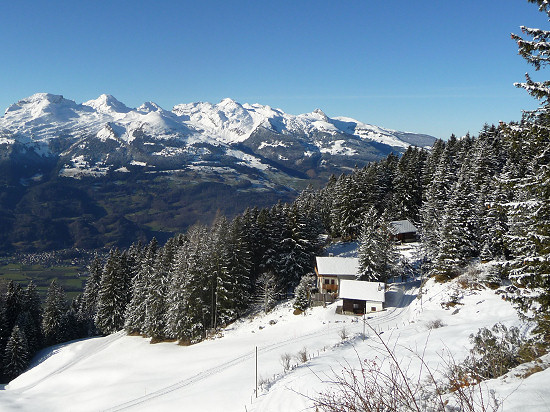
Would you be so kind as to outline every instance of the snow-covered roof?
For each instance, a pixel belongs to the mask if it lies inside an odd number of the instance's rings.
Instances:
[[[390,232],[394,235],[396,235],[404,233],[408,233],[417,232],[417,229],[410,221],[406,220],[400,220],[398,221],[394,221],[390,222],[389,228]]]
[[[384,283],[378,282],[373,282],[349,280],[341,280],[340,285],[339,298],[360,300],[381,302],[385,302],[385,287]]]
[[[319,275],[357,275],[359,272],[359,258],[331,257],[316,257],[317,268]]]

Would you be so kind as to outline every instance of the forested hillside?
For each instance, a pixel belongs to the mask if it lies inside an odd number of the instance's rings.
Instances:
[[[550,82],[536,83],[527,75],[526,83],[517,84],[542,101],[540,110],[526,114],[521,122],[485,126],[478,135],[436,141],[430,150],[410,147],[400,156],[392,155],[331,179],[321,190],[305,189],[293,203],[280,203],[270,208],[252,208],[230,220],[219,214],[210,226],[199,224],[159,245],[154,238],[147,246],[137,241],[127,250],[112,248],[105,262],[97,259],[89,266],[89,276],[84,293],[69,305],[62,290],[54,280],[42,310],[32,283],[25,290],[15,283],[8,284],[0,299],[0,350],[4,353],[3,376],[9,379],[23,371],[33,353],[40,347],[95,334],[109,334],[124,328],[128,333],[151,337],[152,341],[177,340],[183,344],[192,344],[242,316],[256,303],[267,311],[276,300],[289,295],[304,277],[313,271],[314,258],[330,240],[360,240],[361,279],[386,281],[388,277],[409,271],[395,259],[387,230],[390,220],[408,219],[420,228],[424,256],[423,273],[442,282],[458,277],[472,262],[493,262],[493,272],[486,282],[515,303],[525,318],[535,322],[534,338],[546,349],[550,341],[550,92]],[[520,53],[538,69],[548,63],[550,32],[535,29],[521,28],[532,41],[513,35],[519,46]],[[540,10],[550,15],[549,2],[537,0]]]
[[[226,325],[246,313],[250,306],[259,302],[267,307],[293,290],[303,276],[312,272],[314,259],[328,239],[361,240],[361,257],[379,257],[370,268],[366,267],[368,259],[362,259],[363,279],[380,280],[407,270],[391,257],[393,246],[384,230],[390,220],[409,219],[421,228],[425,273],[442,281],[458,276],[469,264],[478,260],[498,262],[491,281],[495,286],[508,285],[508,297],[515,300],[526,315],[537,319],[541,338],[548,339],[548,233],[548,173],[549,131],[537,123],[489,125],[477,136],[436,142],[431,151],[410,147],[402,157],[392,156],[331,180],[322,190],[306,189],[292,204],[279,204],[269,209],[250,209],[230,221],[219,215],[211,226],[197,225],[161,246],[154,240],[145,246],[138,242],[127,250],[112,249],[106,262],[95,260],[90,267],[88,280],[84,294],[68,306],[57,284],[53,284],[43,314],[42,333],[25,325],[27,308],[10,305],[10,296],[27,296],[17,285],[11,284],[1,303],[8,333],[29,334],[26,340],[53,344],[73,337],[112,333],[123,328],[129,333],[151,337],[155,341],[175,339],[187,344],[204,339],[208,331]],[[8,309],[22,312],[7,316]],[[10,337],[7,333],[3,338],[4,346]]]

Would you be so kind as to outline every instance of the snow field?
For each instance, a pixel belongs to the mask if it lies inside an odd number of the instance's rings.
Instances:
[[[362,318],[335,314],[335,305],[311,308],[303,315],[294,315],[290,301],[279,305],[270,313],[239,320],[225,329],[222,336],[186,347],[170,342],[150,344],[148,339],[118,333],[107,337],[82,340],[43,351],[35,362],[35,367],[11,382],[0,394],[0,411],[117,411],[121,410],[144,411],[198,410],[203,411],[302,411],[314,405],[311,399],[331,386],[325,382],[346,365],[356,367],[361,359],[377,359],[382,362],[386,354],[372,331],[366,328],[366,340],[362,339]],[[422,299],[416,298],[420,285],[419,281],[391,285],[387,295],[387,310],[368,315],[368,322],[382,337],[411,377],[419,376],[420,364],[418,354],[435,374],[443,372],[449,352],[457,363],[469,353],[469,334],[500,321],[507,326],[522,326],[513,307],[489,289],[461,289],[458,280],[441,285],[430,279],[423,287]],[[511,372],[507,377],[487,382],[486,389],[495,389],[498,398],[504,399],[503,411],[515,411],[522,405],[529,405],[529,411],[547,411],[550,397],[545,385],[550,374],[549,369],[520,380]],[[255,347],[258,347],[258,374],[264,384],[255,398]],[[291,369],[285,373],[280,359],[283,354],[291,354]],[[296,356],[304,347],[312,358],[303,364]],[[343,342],[339,334],[344,326],[350,338]],[[443,326],[433,328],[434,320]]]

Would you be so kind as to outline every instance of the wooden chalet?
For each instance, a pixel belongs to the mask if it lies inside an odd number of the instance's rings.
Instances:
[[[385,284],[382,282],[373,282],[349,280],[342,280],[340,284],[340,288],[339,297],[343,300],[342,311],[343,314],[362,314],[384,310],[385,300]]]
[[[325,294],[329,293],[337,296],[339,291],[339,285],[342,280],[353,280],[357,278],[359,271],[359,258],[330,257],[316,257],[316,265],[315,269],[317,277],[317,285],[320,293]]]
[[[389,228],[390,232],[393,239],[403,242],[412,242],[418,240],[417,229],[409,220],[390,221]]]

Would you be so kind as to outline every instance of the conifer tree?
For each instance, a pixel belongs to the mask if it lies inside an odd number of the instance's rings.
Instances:
[[[42,326],[42,310],[40,297],[33,281],[31,280],[24,291],[22,309],[21,313],[16,323],[20,326],[20,329],[25,335],[27,342],[28,349],[30,354],[34,354],[37,350],[41,348],[43,343]],[[20,319],[22,317],[24,321]]]
[[[177,339],[183,343],[190,343],[194,336],[193,329],[194,320],[191,305],[191,300],[193,281],[192,274],[193,258],[193,254],[188,241],[179,248],[176,254],[171,274],[171,282],[172,286],[169,292],[168,299],[167,320],[165,333],[167,337]]]
[[[513,162],[521,165],[508,169],[513,172],[508,174],[508,184],[513,188],[514,202],[507,205],[509,221],[508,247],[513,257],[510,278],[518,285],[529,289],[529,295],[522,293],[518,295],[516,301],[521,309],[529,316],[533,316],[538,325],[537,332],[546,342],[550,341],[550,154],[549,112],[550,104],[550,81],[534,82],[527,73],[525,83],[519,83],[515,85],[524,88],[534,97],[542,102],[540,108],[533,112],[527,113],[521,128],[510,128],[507,132],[510,141],[509,148]],[[522,32],[533,39],[526,40],[516,35],[511,36],[517,41],[520,55],[538,70],[547,66],[550,61],[550,31],[532,28],[521,27]],[[539,5],[539,10],[550,16],[550,3],[545,0],[528,0]]]
[[[239,315],[247,308],[250,303],[253,290],[251,279],[253,275],[252,270],[252,251],[249,245],[246,241],[241,224],[241,219],[238,217],[233,220],[228,236],[227,264],[229,269],[233,290],[231,298],[233,304],[236,312]]]
[[[154,237],[147,247],[140,261],[136,275],[132,278],[131,283],[132,297],[126,309],[124,329],[130,334],[137,333],[145,334],[146,330],[147,302],[150,289],[154,287],[153,282],[155,271],[155,265],[158,243]]]
[[[169,290],[170,272],[174,259],[177,238],[174,237],[169,239],[163,248],[157,254],[154,264],[153,275],[149,284],[146,300],[146,312],[144,328],[146,335],[151,337],[155,341],[159,341],[165,339],[167,308],[167,297]]]
[[[89,337],[97,333],[95,327],[94,320],[97,310],[97,302],[99,294],[102,273],[103,271],[103,265],[99,257],[96,255],[88,267],[88,271],[89,275],[86,283],[82,297],[82,303],[81,312],[87,327]]]
[[[206,330],[212,318],[210,301],[204,300],[212,294],[210,288],[205,288],[207,272],[205,274],[205,256],[207,233],[206,227],[200,225],[196,225],[188,230],[186,243],[179,248],[174,260],[171,278],[171,286],[168,297],[166,333],[167,337],[175,338],[184,343],[191,343],[204,337]]]
[[[272,272],[264,272],[258,277],[256,291],[256,300],[260,305],[261,309],[267,314],[273,307],[276,302],[278,297],[277,288],[277,284],[275,276]]]
[[[550,31],[540,29],[521,26],[521,30],[524,35],[533,39],[529,40],[513,33],[511,38],[517,42],[519,54],[530,64],[534,65],[536,72],[550,63]],[[545,81],[541,82],[533,81],[528,73],[525,74],[526,80],[524,83],[515,83],[516,87],[524,88],[531,95],[542,102],[541,107],[537,110],[533,112],[527,112],[528,118],[533,119],[537,117],[543,124],[548,125],[548,109],[550,106],[550,81]],[[529,2],[538,4],[540,11],[546,13],[550,17],[550,4],[545,0],[528,0]]]
[[[130,288],[130,276],[125,253],[121,253],[117,248],[111,250],[103,271],[99,293],[95,321],[96,326],[102,334],[108,334],[113,333],[123,328],[125,317],[125,311],[131,295]]]
[[[18,317],[22,310],[24,298],[24,293],[22,288],[20,284],[10,280],[7,287],[5,302],[6,302],[6,320],[8,329],[11,331],[15,325]]]
[[[546,127],[541,127],[537,124],[523,127],[520,131],[511,129],[510,134],[520,133],[522,138],[526,145],[534,154],[526,158],[527,164],[525,176],[509,179],[507,183],[513,187],[514,196],[513,201],[506,205],[509,228],[506,238],[506,245],[513,259],[508,263],[511,268],[510,279],[522,288],[528,288],[530,293],[528,298],[524,292],[518,295],[516,301],[524,312],[533,315],[538,324],[538,333],[550,342],[550,205],[550,134]]]
[[[399,160],[396,166],[393,183],[393,198],[391,202],[393,211],[393,215],[395,219],[407,219],[414,222],[419,222],[419,212],[422,202],[422,189],[423,173],[425,157],[424,151],[410,146]]]
[[[304,312],[309,306],[311,299],[311,291],[315,285],[315,275],[310,273],[303,276],[295,290],[295,299],[293,305],[294,308]]]
[[[360,272],[358,280],[373,281],[379,281],[385,279],[386,275],[384,272],[384,261],[382,243],[382,239],[378,230],[379,222],[379,216],[374,207],[375,206],[371,206],[364,219],[360,240],[359,253],[359,258]]]
[[[30,358],[26,341],[24,334],[20,330],[16,324],[13,329],[10,337],[6,345],[4,353],[4,373],[8,380],[12,380],[23,372],[27,368]]]
[[[63,318],[68,308],[65,293],[62,287],[58,284],[55,278],[51,283],[49,288],[44,306],[43,318],[42,319],[42,326],[45,342],[48,345],[53,345],[64,341],[65,334]]]

